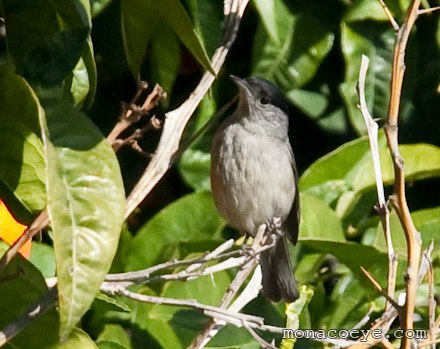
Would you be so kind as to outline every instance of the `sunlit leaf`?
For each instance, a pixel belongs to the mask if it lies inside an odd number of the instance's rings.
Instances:
[[[91,304],[105,275],[110,268],[117,246],[124,217],[125,197],[119,166],[113,151],[97,128],[81,113],[74,109],[68,101],[55,92],[49,90],[44,98],[43,105],[46,112],[46,118],[42,117],[43,131],[47,164],[48,209],[52,228],[57,268],[61,327],[60,332],[62,339],[67,336]]]
[[[178,243],[187,241],[214,239],[219,237],[219,233],[225,224],[218,214],[210,193],[206,192],[201,192],[186,196],[174,202],[165,208],[143,226],[131,241],[130,253],[127,259],[127,269],[132,270],[144,268],[163,261],[164,255],[166,251],[175,248]]]

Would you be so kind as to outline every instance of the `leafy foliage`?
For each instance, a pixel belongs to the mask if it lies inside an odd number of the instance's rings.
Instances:
[[[145,157],[124,149],[116,155],[104,137],[115,126],[122,101],[131,101],[140,81],[162,85],[168,96],[155,112],[160,119],[163,111],[176,107],[187,97],[204,71],[212,70],[209,58],[221,42],[223,19],[221,2],[214,0],[1,0],[1,16],[6,23],[0,32],[0,198],[19,221],[28,226],[40,211],[47,207],[51,221],[49,236],[33,243],[30,262],[17,255],[0,273],[0,330],[15,321],[48,291],[44,278],[58,276],[59,307],[50,309],[4,347],[9,348],[98,348],[103,349],[186,348],[205,325],[208,318],[196,311],[100,295],[99,288],[110,268],[115,273],[147,268],[169,260],[194,258],[236,235],[217,213],[209,189],[210,144],[213,130],[208,130],[185,150],[168,174],[123,227],[125,195],[134,186],[146,164]],[[361,273],[360,266],[370,271],[382,285],[386,285],[387,254],[382,228],[373,207],[377,200],[371,156],[356,92],[361,53],[370,57],[366,96],[369,109],[381,124],[387,116],[390,76],[395,35],[378,1],[341,1],[253,0],[245,13],[237,38],[223,70],[188,125],[183,140],[184,145],[236,91],[227,75],[257,75],[275,82],[291,101],[291,138],[300,173],[302,220],[298,245],[289,247],[299,283],[306,284],[300,317],[290,311],[286,321],[284,304],[274,305],[260,296],[246,307],[245,312],[264,317],[267,323],[282,327],[289,321],[304,329],[352,328],[370,309],[374,318],[385,304]],[[439,246],[440,174],[440,122],[438,117],[439,55],[440,36],[438,16],[419,16],[406,53],[406,75],[399,123],[401,155],[405,161],[409,206],[425,247],[432,240]],[[192,299],[211,305],[218,305],[234,274],[226,271],[193,280],[132,286],[132,290],[145,295]],[[246,329],[226,326],[207,347],[259,348]],[[403,289],[406,249],[404,235],[394,211],[391,215],[392,238],[399,258],[397,293]],[[384,134],[380,134],[379,149],[385,186],[392,188],[394,174]],[[388,0],[387,4],[398,23],[403,20],[409,0]],[[427,325],[426,289],[421,285],[417,302],[421,328]],[[151,130],[138,145],[153,153],[159,134]],[[301,339],[296,345],[306,348],[323,347],[318,343]],[[435,279],[440,280],[437,252],[433,256]],[[270,341],[273,334],[262,335]]]

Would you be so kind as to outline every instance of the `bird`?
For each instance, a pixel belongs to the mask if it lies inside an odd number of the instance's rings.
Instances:
[[[281,220],[281,234],[275,246],[262,252],[260,260],[262,274],[263,294],[269,299],[275,302],[283,300],[289,303],[295,301],[299,296],[298,287],[294,275],[288,251],[288,240],[295,245],[298,238],[300,219],[300,209],[298,185],[298,175],[294,155],[289,141],[288,130],[289,120],[288,101],[276,85],[261,77],[241,78],[232,75],[231,79],[239,88],[239,96],[237,108],[220,124],[213,137],[211,149],[211,164],[210,173],[213,198],[218,211],[224,217],[228,224],[243,234],[255,237],[258,227],[277,217]]]

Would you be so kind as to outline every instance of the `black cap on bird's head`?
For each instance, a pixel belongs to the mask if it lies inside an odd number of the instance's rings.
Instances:
[[[240,78],[231,74],[231,78],[244,94],[247,100],[251,98],[259,103],[264,106],[265,105],[270,104],[277,107],[283,111],[288,115],[289,104],[284,95],[276,85],[269,81],[265,79],[257,77],[247,78]]]

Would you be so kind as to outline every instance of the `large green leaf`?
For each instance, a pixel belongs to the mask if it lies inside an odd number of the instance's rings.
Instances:
[[[36,96],[27,82],[16,74],[0,74],[0,164],[0,198],[5,201],[11,211],[21,222],[30,223],[33,215],[44,208],[46,204],[45,177],[45,164],[43,146],[40,136],[39,118],[43,113]]]
[[[100,132],[82,113],[76,110],[70,102],[55,91],[46,91],[43,100],[43,105],[46,112],[46,118],[41,118],[47,165],[47,177],[48,209],[52,228],[57,267],[61,327],[60,332],[62,339],[67,336],[91,304],[105,275],[108,271],[115,253],[124,217],[125,198],[122,180],[117,160],[113,151]]]
[[[286,91],[303,86],[313,78],[323,58],[327,55],[333,44],[333,35],[321,21],[309,13],[292,13],[282,0],[275,0],[271,5],[269,14],[263,13],[259,14],[263,19],[264,26],[259,26],[254,42],[252,75],[262,76],[275,82]],[[269,5],[260,5],[256,8],[262,10]]]
[[[222,11],[222,3],[214,1],[196,0],[186,0],[194,24],[194,28],[204,43],[204,45],[209,56],[212,56],[221,41],[222,33],[222,24],[223,20]]]
[[[160,19],[158,26],[162,30],[156,30],[153,34],[151,40],[151,48],[150,67],[152,80],[160,85],[168,95],[171,95],[172,90],[181,62],[181,52],[180,43],[178,37],[170,28],[166,26],[164,21]],[[164,102],[170,101],[167,98]]]
[[[205,69],[212,71],[209,59],[203,46],[195,31],[188,15],[179,0],[165,0],[160,2],[153,0],[122,0],[121,4],[122,30],[126,56],[130,68],[134,76],[138,81],[140,78],[140,71],[145,52],[154,31],[159,30],[163,30],[157,25],[164,22],[171,29]]]
[[[128,64],[132,73],[137,80],[140,80],[140,70],[147,46],[154,31],[156,26],[160,19],[160,7],[157,1],[147,0],[121,0],[121,20],[123,40]]]
[[[182,42],[204,68],[214,74],[211,64],[204,47],[194,28],[190,18],[187,13],[180,0],[168,0],[159,2],[161,9],[161,14],[168,25],[176,34]]]
[[[201,192],[188,195],[172,203],[150,220],[140,229],[135,237],[131,240],[130,253],[127,259],[127,270],[132,270],[141,269],[159,263],[172,256],[173,251],[180,243],[185,242],[201,240],[208,240],[218,238],[221,230],[225,224],[223,220],[219,217],[210,193],[206,192]]]
[[[440,246],[440,237],[438,233],[440,228],[440,208],[436,207],[412,212],[411,216],[417,229],[420,233],[423,245],[423,249],[427,247],[431,241],[435,241],[435,246]],[[393,245],[395,252],[399,257],[401,259],[406,259],[407,251],[405,235],[400,222],[394,211],[390,214],[390,228]],[[376,233],[376,237],[373,245],[382,251],[386,251],[386,245],[382,226],[379,223]]]
[[[333,241],[344,242],[346,241],[340,218],[336,214],[326,203],[315,197],[307,194],[301,194],[301,218],[302,222],[300,228],[299,241],[306,242],[306,241],[311,243],[315,241]]]
[[[345,144],[318,160],[305,171],[300,181],[301,189],[320,198],[328,203],[336,205],[336,211],[340,217],[347,217],[354,209],[364,195],[374,191],[376,184],[369,145],[366,138],[362,138]],[[440,176],[440,148],[425,144],[416,144],[412,145],[400,145],[400,152],[405,162],[405,174],[407,181]],[[382,133],[379,139],[379,151],[384,185],[390,185],[395,180],[391,158]],[[373,195],[368,201],[370,206],[370,210],[375,200]]]

